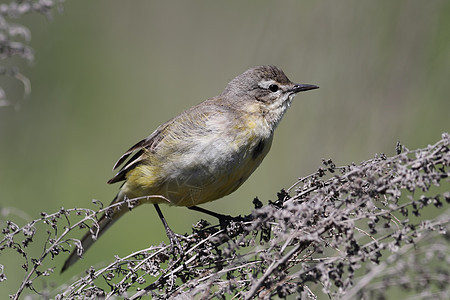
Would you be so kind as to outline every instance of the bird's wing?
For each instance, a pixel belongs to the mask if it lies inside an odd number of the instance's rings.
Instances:
[[[143,154],[146,152],[154,152],[162,140],[166,138],[173,138],[177,135],[177,131],[182,131],[184,136],[188,137],[190,132],[195,127],[201,126],[206,124],[206,120],[217,115],[225,113],[230,110],[227,107],[214,105],[214,103],[210,101],[205,101],[202,106],[196,106],[186,111],[174,118],[161,125],[151,134],[146,138],[140,141],[134,145],[122,155],[114,165],[113,170],[117,169],[120,165],[124,164],[123,166],[115,176],[108,181],[109,184],[125,180],[127,173],[141,163],[147,157]],[[195,124],[195,126],[190,126]]]

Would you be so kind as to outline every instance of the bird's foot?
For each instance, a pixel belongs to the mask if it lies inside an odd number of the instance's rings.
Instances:
[[[178,234],[174,233],[170,228],[166,228],[166,234],[169,239],[170,245],[171,250],[174,255],[178,253],[179,254],[183,253],[183,249],[180,242],[180,239],[185,239],[185,236]]]

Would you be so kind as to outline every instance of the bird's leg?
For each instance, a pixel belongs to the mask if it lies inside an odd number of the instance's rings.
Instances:
[[[211,216],[216,217],[219,221],[220,225],[222,229],[226,228],[227,223],[230,221],[245,221],[245,218],[244,218],[240,216],[236,217],[233,217],[229,215],[225,215],[214,212],[197,206],[191,206],[186,208],[207,214]]]
[[[172,248],[172,251],[175,252],[175,246],[177,247],[181,254],[182,252],[182,248],[180,243],[178,239],[176,234],[171,230],[162,213],[162,212],[159,207],[158,204],[154,204],[154,206],[161,220],[166,231],[166,234],[169,239],[171,248]]]

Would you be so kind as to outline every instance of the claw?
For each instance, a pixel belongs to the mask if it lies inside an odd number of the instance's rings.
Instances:
[[[154,206],[165,228],[167,237],[169,238],[170,244],[171,249],[173,254],[176,254],[176,249],[177,247],[180,254],[184,252],[178,238],[179,237],[183,237],[184,239],[184,236],[180,235],[177,234],[172,231],[168,225],[158,205],[159,204],[154,204]]]
[[[179,241],[179,238],[183,237],[184,239],[184,236],[174,233],[171,229],[167,227],[166,230],[167,237],[169,238],[171,250],[173,254],[176,254],[178,252],[179,254],[183,253],[183,250],[181,245]]]
[[[195,206],[188,207],[188,210],[189,209],[201,212],[212,216],[217,218],[219,221],[220,226],[222,230],[225,230],[230,223],[231,221],[238,222],[243,222],[251,220],[252,218],[251,216],[241,217],[242,216],[233,217],[229,215],[225,215],[210,211],[206,209],[199,207]]]

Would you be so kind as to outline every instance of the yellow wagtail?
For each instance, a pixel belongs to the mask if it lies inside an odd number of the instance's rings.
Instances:
[[[165,221],[158,204],[165,203],[177,206],[181,206],[221,216],[195,206],[200,204],[221,198],[235,191],[252,173],[260,164],[271,147],[274,131],[297,93],[318,88],[317,86],[308,84],[296,84],[290,81],[280,68],[273,66],[260,66],[250,69],[233,79],[220,95],[209,99],[183,112],[179,115],[158,127],[153,133],[130,148],[114,165],[114,170],[123,164],[123,168],[107,183],[124,182],[111,204],[121,202],[127,199],[136,199],[136,205],[152,202],[160,216],[172,245],[175,237]],[[97,237],[103,233],[125,213],[129,211],[127,205],[122,205],[99,219]],[[84,252],[95,242],[89,231],[81,240]],[[63,272],[78,259],[77,251],[73,251],[62,267]]]

